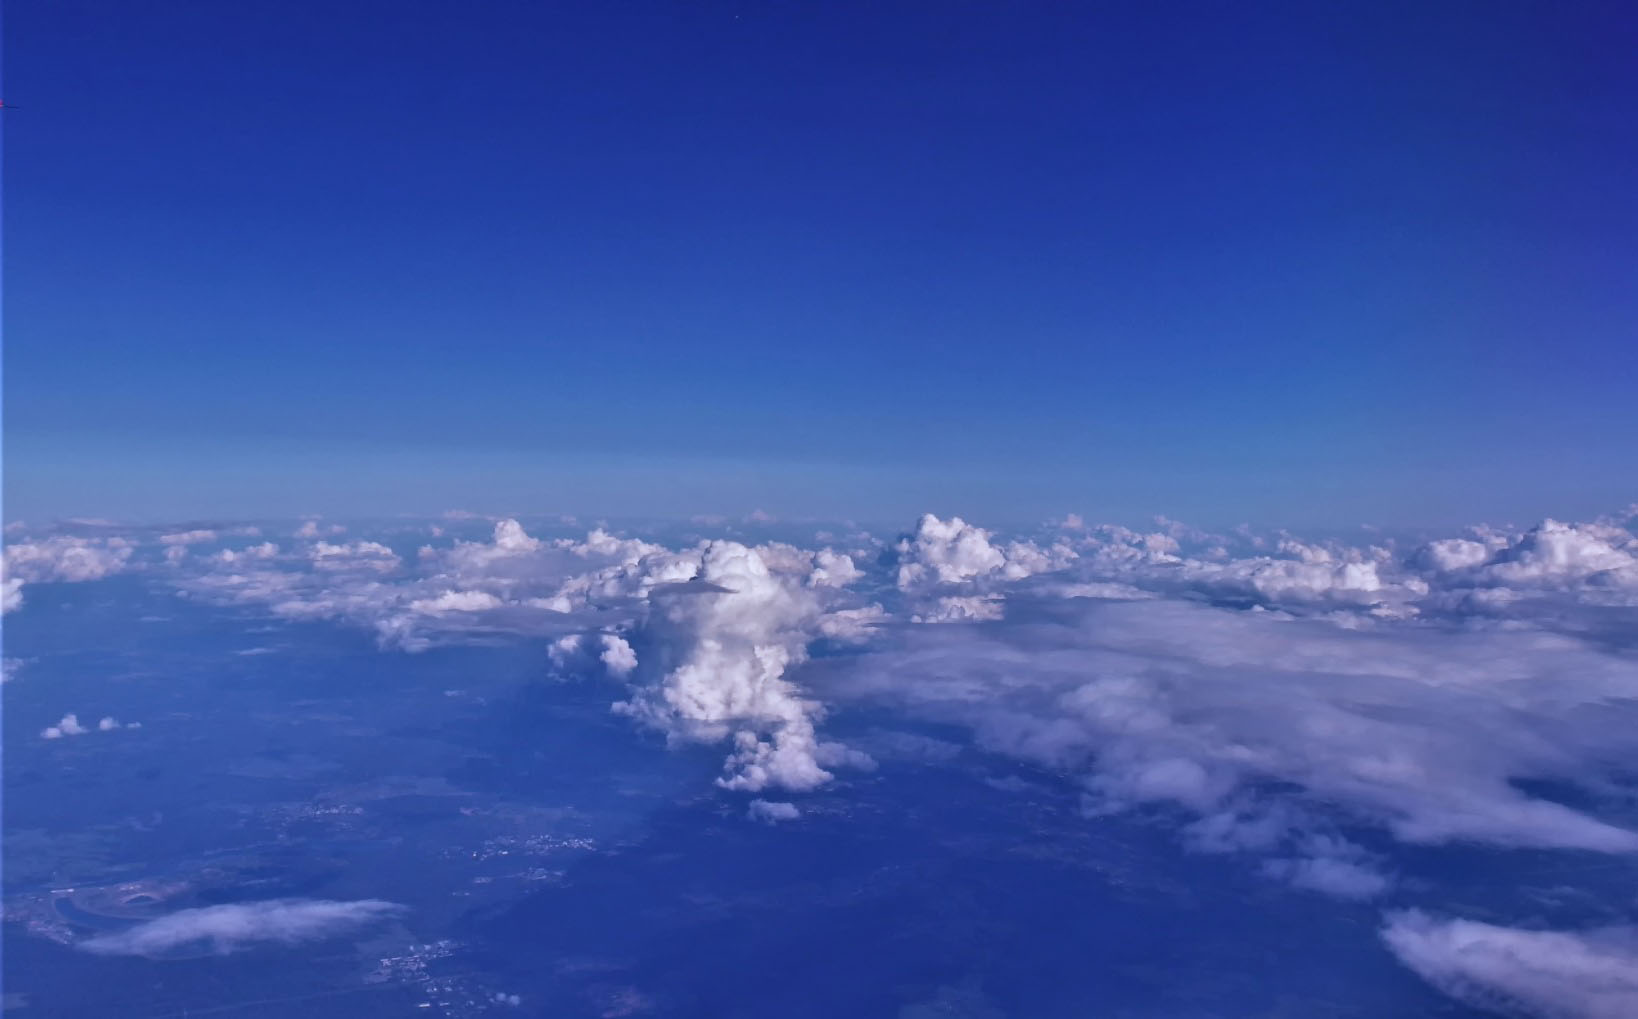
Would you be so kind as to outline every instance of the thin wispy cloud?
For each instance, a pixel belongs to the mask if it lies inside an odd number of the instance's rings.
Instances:
[[[266,944],[292,945],[356,933],[377,924],[403,915],[406,911],[402,905],[378,900],[343,901],[299,899],[281,899],[257,902],[228,904],[183,910],[134,925],[126,930],[100,935],[78,942],[77,948],[93,954],[159,957],[179,951],[197,951],[224,955]]]

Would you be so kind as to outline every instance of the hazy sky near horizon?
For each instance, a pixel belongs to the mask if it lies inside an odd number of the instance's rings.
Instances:
[[[603,514],[779,513],[901,519],[926,509],[1017,521],[1074,511],[1101,520],[1168,514],[1208,525],[1428,524],[1595,514],[1638,496],[1638,62],[1638,20],[1620,3],[957,4],[107,3],[20,1],[8,5],[5,49],[5,289],[5,515],[140,517],[428,512],[449,508]]]

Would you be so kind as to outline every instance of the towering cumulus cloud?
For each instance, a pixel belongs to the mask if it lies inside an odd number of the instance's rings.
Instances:
[[[734,748],[720,783],[728,788],[755,791],[772,786],[795,790],[811,789],[832,778],[822,765],[847,760],[846,750],[819,742],[814,731],[820,705],[802,696],[784,676],[790,667],[803,659],[823,611],[818,596],[797,578],[773,574],[757,550],[727,540],[702,547],[696,572],[688,581],[657,586],[649,590],[646,612],[632,635],[634,693],[616,708],[677,738],[710,742],[732,738]]]

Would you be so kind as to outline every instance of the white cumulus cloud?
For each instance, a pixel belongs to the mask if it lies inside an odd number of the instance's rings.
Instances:
[[[91,538],[59,535],[37,541],[6,543],[0,567],[0,609],[9,612],[23,605],[25,583],[44,582],[81,582],[97,580],[124,571],[134,549],[131,542],[121,537]]]
[[[798,581],[772,573],[758,551],[728,540],[703,547],[696,574],[686,581],[650,590],[646,611],[634,635],[637,663],[632,673],[633,695],[618,709],[677,738],[714,742],[732,737],[734,749],[721,782],[725,787],[755,791],[772,786],[796,790],[815,788],[832,777],[821,765],[822,750],[814,728],[821,709],[784,677],[788,668],[806,657],[806,645],[822,612],[815,595]]]
[[[59,722],[42,730],[41,735],[43,739],[54,739],[85,734],[90,731],[79,720],[75,713],[66,713]]]

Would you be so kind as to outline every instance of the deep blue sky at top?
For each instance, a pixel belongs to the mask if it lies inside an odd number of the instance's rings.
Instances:
[[[1625,3],[524,3],[12,1],[5,33],[5,225],[7,517],[422,512],[452,507],[658,515],[751,509],[889,519],[926,509],[1013,520],[1072,510],[1104,520],[1164,512],[1205,523],[1430,523],[1592,513],[1638,496],[1638,21]]]

